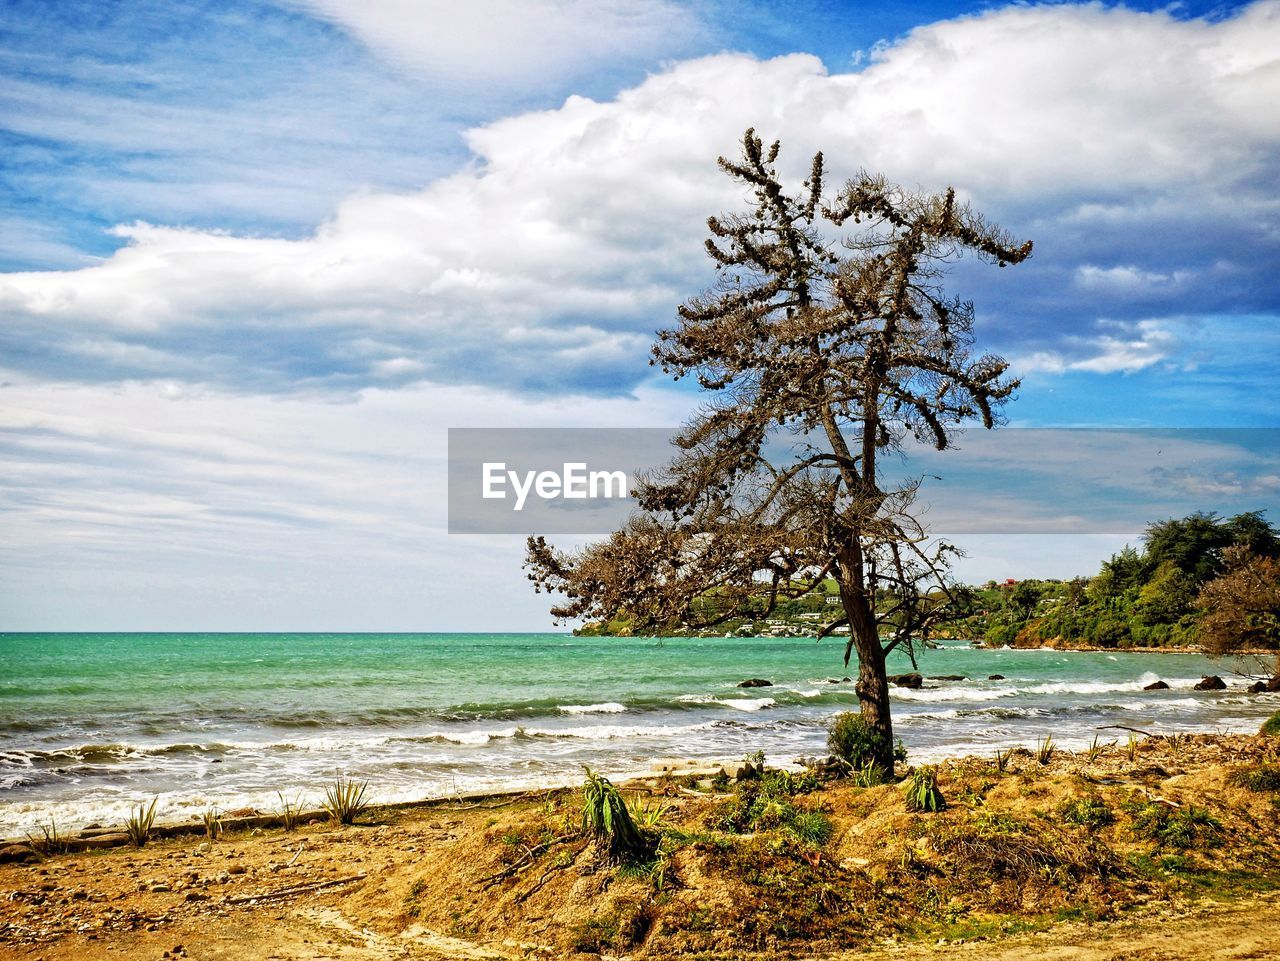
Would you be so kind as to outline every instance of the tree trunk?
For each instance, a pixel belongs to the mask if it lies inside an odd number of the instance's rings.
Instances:
[[[891,773],[893,769],[893,733],[889,693],[884,651],[880,641],[872,604],[865,587],[861,546],[856,544],[841,551],[837,578],[843,605],[850,627],[850,639],[846,652],[846,665],[851,652],[856,653],[858,661],[858,679],[854,687],[859,699],[861,716],[878,738],[873,761]]]

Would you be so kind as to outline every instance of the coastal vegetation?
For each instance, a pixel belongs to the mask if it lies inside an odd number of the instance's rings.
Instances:
[[[957,636],[981,639],[992,646],[1086,645],[1103,648],[1162,647],[1198,647],[1220,655],[1241,650],[1280,650],[1280,536],[1258,511],[1224,519],[1204,512],[1150,524],[1139,547],[1128,547],[1111,557],[1094,576],[1066,581],[1032,579],[985,585],[972,593],[972,614],[955,622]]]
[[[973,756],[897,772],[901,785],[865,785],[832,769],[778,770],[754,758],[718,771],[665,772],[618,785],[592,773],[579,789],[370,808],[360,829],[312,816],[290,833],[233,818],[219,843],[158,830],[147,847],[46,855],[29,863],[0,865],[0,936],[17,951],[50,957],[226,955],[255,959],[290,955],[289,945],[346,957],[580,955],[813,958],[890,945],[924,956],[934,945],[981,941],[995,958],[1003,940],[1036,931],[1039,951],[1080,936],[1082,920],[1098,938],[1125,917],[1161,927],[1172,913],[1240,904],[1256,931],[1280,930],[1280,918],[1257,896],[1280,888],[1280,742],[1262,735],[1144,736],[1132,750],[1110,743],[1076,754],[1060,749],[1043,765],[1032,748],[1013,749],[1004,766]],[[619,829],[641,840],[631,856],[620,857],[612,837]],[[626,813],[641,801],[658,815],[642,825]]]
[[[821,593],[828,578],[835,581],[837,600],[814,625],[821,636],[846,628],[845,664],[856,654],[859,712],[878,735],[872,760],[892,767],[893,735],[886,658],[895,649],[909,650],[961,603],[947,572],[952,548],[929,540],[913,511],[914,487],[887,489],[878,464],[910,436],[944,451],[964,425],[996,426],[998,411],[1019,386],[1000,357],[972,353],[974,306],[946,289],[947,269],[964,254],[1002,268],[1030,257],[1031,242],[1018,243],[948,191],[938,194],[906,190],[865,172],[826,194],[824,156],[817,154],[799,191],[791,192],[775,166],[781,149],[747,130],[739,160],[719,159],[720,168],[753,198],[747,213],[709,217],[706,249],[719,274],[715,288],[680,305],[677,326],[659,332],[651,361],[676,378],[692,377],[712,397],[674,441],[681,452],[671,464],[636,483],[641,513],[615,534],[572,555],[556,551],[542,537],[529,538],[526,568],[537,589],[564,596],[551,610],[557,618],[607,622],[626,615],[637,632],[650,633],[675,621],[697,630],[772,611],[779,601]]]
[[[1104,562],[1095,574],[1068,579],[1015,579],[950,589],[949,619],[934,626],[935,634],[982,642],[989,646],[1196,649],[1213,654],[1280,652],[1280,533],[1257,511],[1224,518],[1206,512],[1150,524],[1138,547],[1127,547]],[[777,603],[767,616],[762,599],[740,617],[704,632],[760,636],[817,635],[839,587],[829,578],[801,595]],[[625,614],[607,622],[588,623],[578,631],[583,634],[637,634],[638,623]],[[677,635],[694,632],[689,623],[667,623],[659,632]],[[693,605],[716,605],[712,593]]]
[[[339,776],[326,788],[323,801],[323,808],[333,820],[341,824],[353,824],[360,815],[369,807],[368,782],[343,776]],[[286,803],[285,810],[282,816],[288,824],[297,820],[300,812]]]

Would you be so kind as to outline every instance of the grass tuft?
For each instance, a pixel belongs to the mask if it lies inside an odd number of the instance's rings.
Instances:
[[[887,777],[884,768],[873,761],[867,761],[863,766],[855,768],[851,776],[851,781],[856,786],[866,788],[874,787],[886,783]]]
[[[1085,753],[1086,759],[1091,763],[1096,761],[1107,747],[1111,746],[1115,743],[1101,744],[1099,737],[1095,735]]]
[[[634,795],[629,806],[629,811],[634,821],[641,827],[647,829],[656,828],[661,822],[669,809],[668,805],[657,799],[647,799],[640,795]]]
[[[131,844],[140,849],[148,842],[153,826],[157,799],[153,798],[149,806],[140,804],[136,811],[126,820],[125,831]]]
[[[1127,742],[1125,751],[1127,759],[1130,763],[1135,762],[1137,757],[1139,740],[1136,734],[1130,732]]]
[[[280,816],[283,829],[287,832],[294,831],[298,825],[300,817],[303,811],[303,804],[301,796],[297,795],[292,798],[287,798],[278,790],[277,795],[280,802]],[[326,804],[326,810],[333,814],[332,810]],[[342,823],[352,823],[348,821]]]
[[[1176,808],[1160,801],[1153,801],[1143,805],[1133,805],[1133,831],[1139,837],[1155,841],[1160,847],[1170,847],[1182,850],[1207,847],[1219,838],[1223,829],[1221,821],[1205,808],[1192,805]]]
[[[30,847],[40,855],[45,857],[66,852],[68,848],[67,840],[62,836],[53,819],[47,824],[40,824],[36,826],[40,834],[38,836],[28,832],[26,836]]]
[[[926,766],[916,769],[909,779],[904,789],[908,810],[920,812],[935,812],[943,810],[946,806],[945,798],[937,786],[937,771],[935,767]]]
[[[356,820],[370,805],[367,797],[368,781],[358,781],[353,778],[338,776],[330,786],[326,788],[323,807],[333,821],[342,824],[354,824]]]
[[[205,835],[209,840],[216,840],[222,837],[223,831],[223,826],[220,813],[215,807],[206,808],[202,813],[202,819]]]
[[[1036,755],[1038,762],[1042,765],[1048,765],[1051,761],[1056,750],[1056,746],[1051,736],[1047,736],[1037,743]]]

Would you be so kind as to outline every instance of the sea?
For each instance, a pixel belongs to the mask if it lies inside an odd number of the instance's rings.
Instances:
[[[585,766],[615,778],[646,770],[660,757],[734,761],[759,751],[775,765],[825,753],[826,725],[857,702],[839,638],[580,638],[566,634],[178,633],[0,634],[0,838],[18,838],[52,822],[62,831],[121,823],[137,805],[156,799],[158,822],[191,821],[207,809],[278,811],[282,797],[314,805],[339,774],[366,780],[376,803],[578,782]],[[1047,735],[1066,750],[1129,737],[1125,727],[1153,732],[1251,732],[1280,707],[1280,694],[1246,695],[1245,664],[1188,654],[982,649],[952,640],[918,655],[924,688],[892,690],[895,728],[915,762],[1034,744]],[[1224,677],[1226,692],[1198,692],[1192,688],[1207,673]],[[891,672],[913,670],[907,656],[892,654]],[[771,687],[738,687],[749,677],[769,680]],[[1166,680],[1170,690],[1143,691],[1154,680]]]

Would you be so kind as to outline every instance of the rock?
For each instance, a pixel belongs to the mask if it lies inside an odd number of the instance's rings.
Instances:
[[[1220,677],[1216,676],[1206,676],[1194,686],[1194,690],[1224,690],[1228,687]]]
[[[1158,680],[1148,685],[1144,686],[1143,690],[1145,691],[1168,690],[1170,686],[1162,680]]]
[[[941,675],[937,676],[930,676],[928,680],[953,681],[960,681],[968,679],[963,675]]]
[[[1273,693],[1280,692],[1280,675],[1276,675],[1266,681],[1266,691]]]
[[[185,900],[188,902],[201,902],[209,900],[209,895],[201,892],[193,891],[189,891],[185,896]]]
[[[888,681],[896,686],[911,689],[920,689],[923,685],[923,677],[918,673],[913,672],[899,675],[892,675],[888,677]]]
[[[22,863],[39,858],[36,851],[27,844],[16,843],[0,846],[0,863]]]
[[[999,674],[993,674],[988,676],[987,680],[1004,680],[1006,676]]]
[[[740,688],[756,688],[773,686],[773,682],[765,679],[757,678],[752,678],[740,682],[737,686]]]
[[[1247,693],[1254,694],[1267,692],[1267,683],[1260,680],[1249,686],[1246,690]]]

